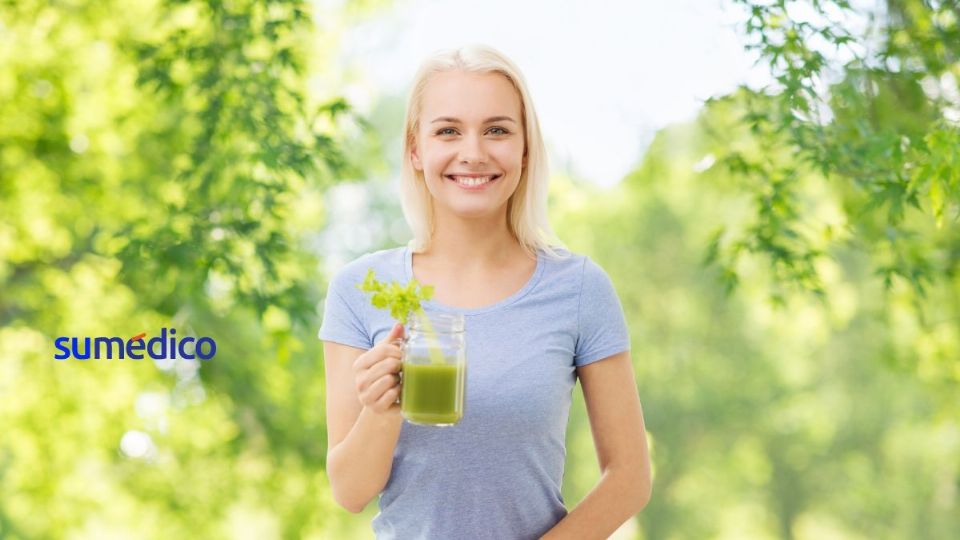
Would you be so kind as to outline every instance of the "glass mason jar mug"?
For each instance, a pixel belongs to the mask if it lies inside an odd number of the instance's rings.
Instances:
[[[402,417],[413,424],[436,426],[453,426],[463,417],[464,409],[466,378],[465,327],[464,316],[460,314],[428,313],[411,315],[405,337],[401,344],[402,357],[400,406]]]

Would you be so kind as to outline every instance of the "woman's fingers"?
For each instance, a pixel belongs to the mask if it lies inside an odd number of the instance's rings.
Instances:
[[[375,406],[378,410],[383,411],[388,409],[393,406],[400,406],[396,403],[400,390],[400,386],[394,386],[386,391],[376,402]]]
[[[362,405],[381,411],[388,409],[391,404],[396,402],[400,391],[400,378],[398,374],[402,368],[402,337],[404,333],[402,325],[397,324],[391,330],[387,336],[372,348],[357,358],[353,366],[355,375],[356,387]]]
[[[401,359],[393,357],[388,357],[368,370],[368,376],[369,380],[374,381],[386,374],[399,372],[402,368],[402,363]]]
[[[382,342],[365,353],[360,355],[355,362],[354,367],[355,371],[361,371],[372,367],[385,358],[389,357],[402,358],[402,352],[400,347],[392,343]]]
[[[367,368],[375,364],[377,361],[385,356],[392,355],[395,350],[398,355],[400,350],[397,344],[404,337],[404,328],[402,324],[396,323],[391,329],[387,336],[386,336],[365,354],[358,357],[356,368],[361,369]]]
[[[399,392],[399,381],[396,375],[391,373],[391,374],[384,375],[374,381],[361,395],[361,401],[366,405],[373,405],[379,402],[383,399],[385,394],[395,391]]]
[[[387,357],[360,374],[357,379],[357,391],[361,392],[368,388],[374,382],[384,375],[391,373],[398,373],[401,369],[402,363],[399,358],[391,357]]]
[[[366,368],[354,368],[357,392],[364,390],[371,382],[375,380],[381,375],[390,371],[398,371],[402,360],[402,354],[398,347],[389,346],[382,350],[372,349],[366,353],[372,358],[376,358],[375,362],[370,363],[370,366]],[[364,355],[360,355],[357,362],[361,365],[368,362],[360,362]],[[382,356],[381,352],[386,352]]]

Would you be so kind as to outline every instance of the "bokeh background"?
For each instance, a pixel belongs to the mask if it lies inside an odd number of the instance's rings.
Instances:
[[[336,507],[325,474],[324,370],[318,331],[327,281],[340,265],[365,252],[400,245],[410,237],[400,212],[397,185],[405,86],[425,53],[477,41],[499,48],[522,66],[539,106],[552,158],[550,217],[563,241],[607,269],[620,295],[631,330],[634,364],[654,456],[654,500],[614,536],[620,539],[947,539],[960,532],[960,230],[960,9],[955,1],[740,0],[624,3],[234,0],[70,1],[8,0],[0,3],[0,538],[369,538],[376,503],[357,516]],[[154,336],[162,326],[217,339],[218,353],[212,361],[55,361],[53,341],[57,336]],[[600,474],[579,387],[570,418],[564,496],[571,509],[594,485]]]

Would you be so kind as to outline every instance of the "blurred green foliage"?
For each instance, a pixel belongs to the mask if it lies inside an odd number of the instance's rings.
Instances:
[[[896,1],[859,36],[851,25],[822,23],[826,17],[857,17],[845,2],[744,2],[752,15],[746,27],[778,83],[762,90],[743,89],[709,101],[695,122],[661,130],[636,171],[608,193],[561,180],[554,189],[554,222],[573,248],[591,254],[611,273],[630,321],[637,378],[651,439],[655,470],[654,499],[637,520],[641,538],[854,538],[950,538],[960,529],[960,411],[956,399],[960,377],[960,283],[957,271],[960,92],[958,8],[953,2]],[[581,400],[571,419],[568,474],[564,488],[568,501],[578,501],[595,483],[600,471],[581,466],[596,461]],[[829,55],[814,49],[819,44],[839,47],[871,40],[879,44],[875,52],[863,51],[828,74]]]
[[[632,352],[654,460],[654,494],[650,505],[636,518],[641,538],[859,539],[946,538],[960,526],[960,503],[957,499],[960,414],[956,406],[956,359],[960,353],[960,334],[954,318],[925,328],[914,307],[912,289],[900,286],[886,292],[882,280],[873,274],[871,258],[854,247],[836,247],[812,264],[821,277],[822,298],[787,286],[763,255],[745,254],[738,263],[739,284],[732,295],[724,287],[723,268],[702,263],[718,224],[748,221],[755,195],[742,189],[743,178],[718,164],[702,171],[704,157],[715,151],[716,142],[707,125],[734,140],[750,131],[738,121],[746,109],[743,97],[711,104],[695,122],[662,130],[649,148],[640,168],[614,189],[600,192],[559,177],[551,204],[559,233],[575,251],[588,252],[609,272],[622,300],[632,335]],[[569,503],[579,501],[600,477],[583,401],[578,390],[568,435],[568,464],[563,494]],[[807,176],[796,188],[799,198],[825,216],[839,216],[841,197],[823,177]],[[942,306],[937,317],[950,317],[952,308]],[[770,290],[780,290],[781,298],[772,302]]]
[[[339,28],[383,6],[366,0],[326,9],[300,1],[160,1],[141,3],[8,2],[0,4],[0,432],[0,538],[368,538],[375,504],[357,517],[337,508],[326,485],[323,360],[316,332],[325,283],[315,232],[351,216],[350,230],[374,231],[346,257],[397,244],[398,201],[378,176],[397,166],[396,157],[382,155],[401,128],[403,99],[386,95],[366,119],[341,97],[333,57]],[[776,85],[711,99],[695,122],[662,129],[633,174],[609,191],[555,172],[550,197],[552,221],[571,249],[592,256],[611,274],[626,311],[655,467],[654,499],[623,535],[649,539],[680,538],[947,538],[960,527],[960,415],[956,403],[960,350],[957,218],[958,18],[955,2],[891,1],[865,31],[850,22],[859,16],[843,1],[735,1],[747,8],[746,31],[775,75]],[[164,326],[217,339],[218,355],[210,362],[53,361],[55,336],[151,335]],[[563,494],[571,509],[596,483],[599,473],[582,397],[575,391]],[[360,210],[339,203],[341,194],[363,201]]]
[[[342,97],[310,90],[310,74],[327,74],[333,45],[314,26],[321,17],[330,34],[377,4],[325,11],[298,0],[225,2],[3,2],[0,11],[0,292],[0,538],[120,538],[317,537],[342,536],[343,517],[334,512],[323,471],[326,444],[317,309],[323,293],[316,254],[305,248],[306,234],[324,226],[324,190],[336,181],[362,175],[346,135],[365,128]],[[52,359],[55,336],[154,336],[163,326],[217,339],[217,357],[202,364],[179,362],[156,368],[149,362],[57,362]]]
[[[769,66],[776,83],[759,91],[745,90],[747,108],[741,119],[752,129],[757,152],[748,158],[741,147],[725,143],[726,134],[718,134],[716,158],[745,181],[745,188],[756,194],[752,206],[753,222],[739,230],[717,229],[709,259],[719,263],[732,285],[738,258],[745,253],[763,254],[781,281],[823,294],[813,261],[829,256],[829,247],[854,244],[872,257],[874,271],[882,277],[888,290],[902,280],[924,299],[932,287],[936,297],[955,286],[959,256],[957,225],[960,218],[960,46],[960,7],[953,1],[887,0],[879,13],[865,13],[845,0],[773,1],[734,0],[748,9],[749,17],[744,28],[762,62]],[[797,193],[804,174],[821,174],[842,192],[842,210],[837,222],[814,223]]]

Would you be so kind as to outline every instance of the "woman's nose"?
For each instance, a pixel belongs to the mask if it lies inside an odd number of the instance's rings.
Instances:
[[[484,162],[486,159],[486,153],[482,137],[478,135],[467,135],[462,139],[462,143],[459,154],[461,162]]]

